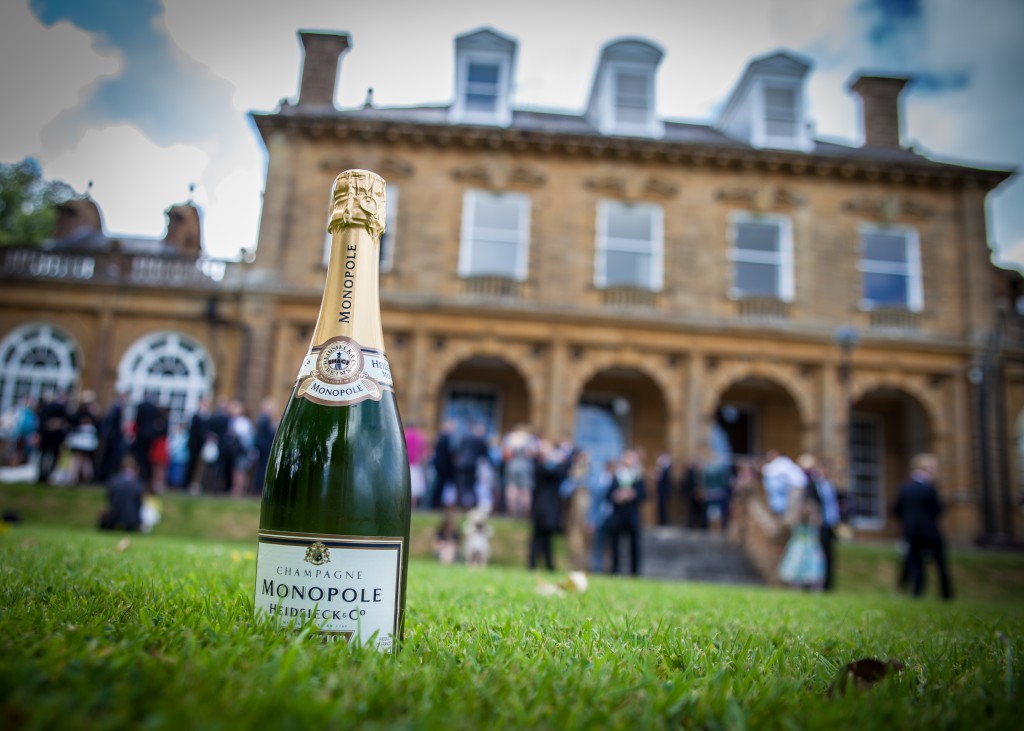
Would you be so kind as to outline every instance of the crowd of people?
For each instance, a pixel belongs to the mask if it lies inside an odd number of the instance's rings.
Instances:
[[[555,441],[536,434],[523,424],[502,435],[489,437],[483,423],[473,423],[460,432],[454,420],[444,422],[432,447],[416,452],[420,460],[411,459],[413,471],[421,470],[428,476],[413,493],[414,506],[442,511],[442,519],[436,533],[434,547],[438,559],[449,564],[471,544],[482,545],[487,530],[480,517],[498,513],[529,521],[531,531],[526,564],[531,568],[555,569],[553,543],[557,535],[565,535],[572,570],[640,573],[640,506],[647,496],[641,451],[631,449],[600,466],[592,465],[590,455],[567,437]],[[628,567],[621,553],[628,552]],[[461,526],[457,516],[464,515]]]
[[[460,556],[478,566],[490,556],[488,515],[501,514],[530,521],[531,532],[526,563],[531,568],[555,569],[553,542],[564,534],[571,571],[641,574],[641,506],[653,492],[659,525],[673,523],[670,507],[679,496],[687,509],[683,524],[692,529],[729,531],[735,505],[757,494],[773,519],[788,530],[790,536],[777,570],[782,583],[807,589],[831,590],[835,581],[835,544],[845,509],[826,462],[806,453],[795,460],[772,449],[759,458],[725,459],[706,448],[678,474],[669,455],[662,453],[649,470],[644,449],[630,448],[599,465],[569,437],[550,439],[521,424],[502,435],[489,435],[483,423],[463,425],[447,419],[432,444],[416,425],[406,427],[413,507],[443,511],[442,522],[434,538],[437,558],[450,563]],[[197,410],[179,423],[172,423],[168,408],[145,398],[134,404],[121,392],[104,411],[92,391],[82,391],[73,403],[66,393],[52,392],[36,403],[27,398],[0,416],[3,465],[38,464],[38,482],[60,484],[106,483],[111,506],[122,505],[125,520],[112,520],[119,511],[111,507],[106,523],[138,530],[136,503],[171,488],[197,494],[243,496],[260,495],[278,419],[275,401],[265,398],[254,420],[239,400],[202,399]],[[938,465],[933,455],[917,456],[892,508],[904,528],[902,582],[916,595],[923,593],[925,561],[935,561],[944,598],[952,595],[939,519],[942,509],[936,485]]]
[[[127,393],[117,393],[106,409],[101,407],[94,392],[85,389],[73,401],[66,392],[49,392],[36,402],[28,397],[0,417],[0,436],[3,440],[3,462],[4,466],[37,465],[36,480],[41,484],[77,485],[108,482],[123,472],[126,462],[146,493],[159,494],[168,489],[187,490],[195,494],[227,494],[237,497],[260,493],[278,418],[273,400],[265,399],[255,420],[250,417],[241,401],[220,398],[215,403],[203,398],[197,410],[179,423],[173,422],[169,408],[145,397],[132,404]]]
[[[642,561],[641,504],[653,493],[659,525],[674,523],[670,508],[679,496],[687,510],[682,524],[692,529],[729,531],[735,506],[755,496],[772,520],[790,536],[776,570],[781,583],[802,589],[828,591],[835,588],[835,546],[841,527],[848,519],[844,496],[836,489],[828,462],[806,453],[794,460],[772,448],[759,458],[727,459],[706,448],[678,474],[668,453],[660,454],[649,468],[642,448],[630,448],[600,465],[592,464],[590,455],[567,438],[551,441],[520,424],[505,434],[489,437],[479,422],[461,431],[453,420],[444,423],[432,448],[428,448],[417,429],[414,468],[425,476],[414,487],[414,506],[443,511],[434,546],[438,559],[450,564],[471,540],[479,541],[485,516],[496,513],[530,520],[531,532],[526,564],[530,568],[554,569],[553,539],[564,535],[570,570],[640,574]],[[924,565],[929,558],[936,562],[943,597],[952,595],[938,520],[942,508],[936,487],[937,462],[932,455],[917,456],[892,510],[904,529],[903,583],[916,595],[922,594]]]

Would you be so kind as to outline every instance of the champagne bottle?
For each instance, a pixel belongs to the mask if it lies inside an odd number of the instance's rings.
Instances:
[[[338,176],[333,185],[328,229],[332,239],[324,296],[312,340],[274,439],[265,480],[261,507],[254,612],[277,618],[282,627],[298,627],[311,620],[321,633],[390,651],[403,632],[411,505],[408,455],[383,341],[378,292],[379,247],[385,219],[385,182],[379,175],[365,170],[349,170]]]

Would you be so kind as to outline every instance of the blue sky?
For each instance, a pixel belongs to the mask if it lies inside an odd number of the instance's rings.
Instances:
[[[158,236],[164,232],[166,206],[187,200],[191,184],[204,215],[204,241],[211,254],[230,256],[256,245],[265,162],[264,149],[247,115],[251,111],[269,111],[297,92],[301,55],[296,33],[300,28],[350,32],[354,45],[342,63],[337,104],[359,106],[371,86],[378,106],[450,102],[453,89],[453,43],[455,35],[489,25],[520,42],[515,100],[518,107],[582,111],[601,45],[625,34],[647,38],[666,50],[658,75],[658,109],[662,117],[710,123],[751,58],[787,47],[814,62],[808,81],[809,113],[819,137],[859,145],[859,110],[846,85],[859,70],[912,75],[917,81],[904,96],[904,140],[934,158],[1000,168],[1024,168],[1024,0],[657,0],[488,3],[480,0],[378,0],[373,3],[314,0],[292,0],[288,3],[191,0],[9,0],[0,7],[0,123],[0,163],[36,156],[48,178],[62,179],[81,191],[91,182],[110,234]],[[990,197],[989,238],[999,258],[1024,268],[1024,182],[1015,178]]]

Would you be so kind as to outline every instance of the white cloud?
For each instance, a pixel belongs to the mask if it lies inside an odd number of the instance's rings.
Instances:
[[[37,155],[43,146],[38,131],[61,112],[76,105],[89,88],[95,85],[99,78],[115,74],[121,66],[121,58],[111,53],[101,53],[93,45],[90,36],[64,21],[46,29],[32,14],[24,2],[8,2],[0,12],[0,97],[4,102],[0,109],[0,161],[16,162],[29,155]]]
[[[127,125],[115,125],[85,133],[74,148],[42,159],[47,177],[63,180],[79,190],[85,190],[90,180],[94,182],[92,195],[102,210],[108,234],[130,236],[161,236],[167,227],[164,212],[171,204],[183,202],[188,198],[189,186],[202,178],[209,161],[208,155],[198,148],[182,145],[160,147],[148,140],[134,127]]]
[[[251,249],[255,246],[261,209],[262,179],[264,170],[261,161],[247,167],[240,167],[220,180],[207,197],[205,189],[202,196],[197,194],[196,199],[204,210],[203,231],[204,247],[212,257],[234,257],[242,247]]]
[[[718,0],[633,0],[626,5],[608,0],[523,0],[514,4],[493,4],[470,0],[445,0],[444,7],[407,0],[380,0],[374,4],[311,0],[264,4],[257,13],[243,3],[196,0],[165,0],[165,15],[158,19],[180,52],[230,84],[237,119],[226,121],[206,147],[161,147],[123,126],[91,131],[69,151],[50,150],[43,156],[44,174],[82,188],[92,178],[112,232],[143,235],[164,230],[163,209],[186,198],[189,182],[197,182],[196,199],[205,209],[204,239],[212,251],[227,253],[255,245],[265,161],[260,137],[243,119],[251,111],[272,111],[280,99],[296,96],[302,60],[298,29],[350,32],[354,46],[342,61],[337,100],[344,107],[359,106],[371,86],[379,106],[447,103],[453,94],[453,43],[456,35],[488,25],[519,41],[516,105],[579,111],[585,104],[601,45],[622,36],[644,36],[667,51],[657,79],[660,115],[709,122],[752,57],[786,47],[814,58],[808,89],[810,113],[820,135],[856,143],[860,136],[859,107],[845,84],[860,69],[904,71],[970,70],[972,85],[954,94],[906,96],[905,135],[936,156],[1002,165],[1024,164],[1018,128],[1024,123],[1023,48],[1016,38],[1024,24],[1024,5],[1017,0],[989,0],[983,11],[967,0],[926,2],[921,23],[887,46],[872,46],[866,39],[875,17],[863,11],[863,0]],[[119,72],[121,58],[98,54],[89,35],[63,23],[44,29],[21,0],[0,9],[0,98],[20,100],[1,109],[0,160],[17,160],[42,150],[38,132],[64,111],[79,104],[99,78]],[[1019,240],[1024,221],[1024,187],[1019,181],[993,197],[995,238]]]

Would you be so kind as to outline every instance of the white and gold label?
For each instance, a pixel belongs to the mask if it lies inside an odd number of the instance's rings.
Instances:
[[[304,360],[298,375],[297,396],[324,405],[350,405],[366,400],[380,400],[383,390],[394,391],[389,362],[382,351],[362,347],[351,338],[340,336],[330,339],[321,345],[313,347]]]
[[[392,650],[399,630],[403,539],[399,537],[360,537],[311,534],[260,530],[255,595],[255,614],[277,618],[279,626],[297,628],[311,621],[322,633],[333,635],[387,652]]]

